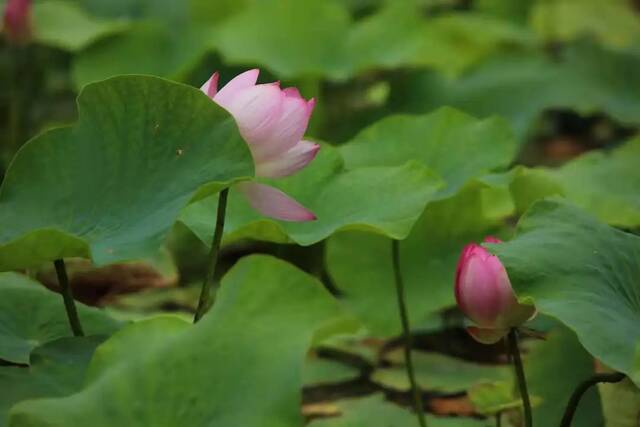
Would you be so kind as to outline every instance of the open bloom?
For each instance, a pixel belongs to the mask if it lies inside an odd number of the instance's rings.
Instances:
[[[303,168],[315,157],[320,147],[319,145],[302,139],[306,130],[315,103],[313,99],[306,101],[295,88],[280,89],[279,83],[256,84],[260,70],[254,69],[240,74],[219,90],[217,88],[219,75],[215,73],[200,89],[214,101],[232,114],[238,126],[240,133],[249,146],[255,164],[256,176],[271,178],[277,178],[291,175]],[[247,198],[252,207],[264,215],[278,219],[292,221],[310,221],[316,218],[314,214],[281,191],[269,186],[252,182],[238,184],[238,188]]]
[[[31,0],[9,0],[5,7],[3,18],[3,31],[8,41],[14,44],[22,44],[28,42],[31,37],[31,25],[30,21],[31,9]]]
[[[495,343],[508,333],[509,329],[520,325],[534,316],[536,312],[534,307],[518,303],[505,268],[497,257],[488,252],[485,248],[477,244],[469,244],[463,250],[459,260],[456,273],[455,294],[457,303],[462,312],[479,326],[467,328],[469,332],[477,341],[488,344]],[[483,242],[490,243],[500,243],[501,241],[492,237],[487,237]]]

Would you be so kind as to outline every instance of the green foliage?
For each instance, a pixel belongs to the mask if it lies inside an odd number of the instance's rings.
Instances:
[[[253,162],[231,116],[196,89],[155,78],[130,76],[116,78],[86,87],[78,100],[80,119],[74,127],[54,129],[38,136],[23,147],[11,164],[0,191],[0,222],[5,225],[0,233],[0,270],[35,266],[42,262],[70,256],[87,257],[101,265],[155,254],[182,207],[195,196],[203,197],[236,180],[253,174]]]
[[[513,396],[513,388],[514,384],[510,381],[496,381],[494,382],[483,383],[472,386],[468,391],[468,395],[473,405],[475,410],[479,413],[487,416],[492,415],[497,415],[510,410],[517,409],[522,407],[522,400]]]
[[[640,138],[636,138],[608,152],[604,151],[595,151],[584,155],[565,165],[552,175],[560,182],[567,197],[574,203],[606,222],[615,226],[632,228],[640,226],[640,178],[637,167],[640,162]]]
[[[542,401],[534,409],[533,417],[535,426],[541,427],[558,424],[561,419],[573,390],[582,382],[594,375],[594,360],[583,348],[578,341],[574,333],[563,326],[552,330],[543,342],[538,343],[527,356],[526,373],[531,393],[539,397]],[[602,410],[596,388],[591,388],[582,399],[578,407],[573,423],[577,426],[592,427],[601,426],[603,422],[602,415]],[[552,373],[563,373],[556,376]]]
[[[400,263],[411,322],[416,328],[426,322],[433,313],[454,304],[453,286],[456,266],[461,250],[467,243],[480,241],[487,235],[499,231],[499,223],[489,211],[494,207],[488,204],[494,192],[492,188],[480,183],[473,183],[466,187],[457,195],[449,199],[431,203],[416,223],[410,235],[400,243]],[[337,287],[344,294],[342,299],[365,324],[373,335],[387,336],[397,334],[400,326],[395,299],[391,258],[391,241],[384,237],[362,232],[346,232],[337,234],[327,241],[327,263],[328,269]]]
[[[359,427],[363,426],[374,427],[401,426],[416,424],[415,415],[405,409],[384,400],[383,394],[377,394],[366,398],[346,400],[338,403],[340,415],[323,419],[314,420],[309,426],[314,427]],[[434,427],[486,427],[486,422],[471,419],[427,417],[428,425]]]
[[[633,375],[635,353],[640,337],[637,325],[640,320],[640,262],[640,237],[617,230],[599,222],[591,216],[564,201],[554,200],[537,202],[520,221],[515,238],[509,242],[497,245],[488,245],[489,249],[497,254],[505,266],[518,296],[522,301],[534,303],[540,312],[557,318],[575,332],[583,346],[593,355],[612,368]]]
[[[395,238],[404,238],[424,208],[441,185],[441,180],[433,173],[415,161],[396,167],[372,167],[344,170],[343,163],[338,151],[325,144],[315,160],[301,172],[288,178],[271,181],[268,183],[282,190],[313,211],[318,219],[311,222],[301,223],[285,222],[266,219],[250,208],[244,197],[231,191],[228,210],[228,220],[225,225],[226,241],[248,238],[279,242],[295,242],[302,245],[308,245],[319,242],[337,231],[354,229],[367,230]],[[217,206],[217,197],[211,197],[186,207],[179,220],[189,228],[207,245],[211,243]]]
[[[16,44],[5,27],[0,55],[0,79],[9,86],[0,95],[0,162],[0,271],[19,270],[52,286],[51,260],[82,256],[83,272],[69,268],[78,296],[104,281],[118,285],[98,299],[108,310],[78,306],[87,338],[72,338],[61,297],[22,274],[0,273],[0,425],[24,426],[129,425],[279,427],[380,427],[416,425],[415,414],[406,406],[409,386],[401,353],[395,350],[400,327],[391,260],[391,238],[400,240],[400,266],[415,345],[416,368],[427,411],[452,417],[428,417],[429,427],[488,426],[501,411],[503,425],[516,422],[521,407],[501,345],[470,351],[459,333],[466,322],[453,308],[456,264],[463,246],[492,234],[509,242],[490,246],[505,264],[519,299],[535,304],[541,315],[529,326],[546,335],[544,341],[522,340],[536,427],[557,425],[573,388],[594,372],[594,358],[631,378],[624,383],[590,390],[579,407],[575,425],[630,424],[636,415],[640,380],[640,139],[632,136],[640,130],[640,20],[637,5],[621,0],[33,0],[31,40]],[[231,116],[195,88],[158,78],[166,77],[198,86],[216,70],[223,83],[247,68],[261,68],[261,82],[282,80],[282,87],[295,86],[318,102],[305,138],[326,140],[316,160],[295,176],[262,181],[287,193],[317,214],[317,221],[298,223],[270,220],[255,212],[233,184],[254,177],[253,159]],[[219,190],[231,187],[217,281],[228,270],[211,312],[195,326],[189,321],[214,227]],[[154,257],[172,229],[173,248],[158,270],[179,280],[176,288],[118,294],[145,287],[146,275],[116,262]],[[269,256],[242,256],[263,251],[291,261],[323,281],[331,296],[315,278]],[[74,95],[78,89],[79,120],[69,128],[56,125],[75,122]],[[104,313],[136,321],[125,326]],[[334,400],[334,396],[370,395],[358,399]],[[170,310],[173,316],[149,317]]]
[[[358,370],[353,367],[327,359],[312,357],[305,362],[303,373],[303,382],[305,386],[314,386],[341,382],[356,379],[359,374]]]
[[[95,349],[106,338],[102,336],[91,336],[88,337],[60,338],[46,343],[34,349],[30,357],[29,366],[0,366],[0,426],[5,426],[10,407],[23,400],[50,397],[63,397],[79,391],[83,386],[85,370]]]
[[[421,389],[442,393],[453,393],[465,391],[476,385],[484,383],[510,379],[510,369],[505,366],[487,366],[465,361],[437,353],[414,352],[413,357],[416,379]],[[407,392],[411,389],[404,363],[403,351],[395,351],[388,356],[389,361],[395,364],[394,366],[377,370],[372,376],[372,380],[377,383],[393,389]]]
[[[415,73],[411,78],[403,78],[394,84],[392,92],[392,102],[398,110],[414,112],[427,112],[441,105],[449,105],[480,117],[498,115],[508,120],[521,138],[531,129],[543,111],[553,108],[570,108],[582,113],[605,112],[623,123],[637,124],[640,111],[637,74],[633,72],[640,65],[640,59],[635,51],[615,52],[585,42],[562,49],[558,61],[542,52],[512,52],[494,56],[459,79],[451,80],[432,72]]]
[[[605,425],[617,427],[633,427],[637,422],[640,412],[640,389],[629,379],[624,379],[622,382],[610,384],[599,384],[598,387],[602,400],[603,411],[605,420]]]
[[[345,73],[344,68],[345,58],[340,56],[344,52],[340,49],[347,34],[349,23],[349,17],[345,9],[336,1],[280,0],[264,0],[255,3],[225,22],[220,30],[218,43],[221,52],[227,61],[235,64],[258,63],[264,64],[271,70],[285,77],[312,75],[321,75],[340,76]]]
[[[55,340],[72,335],[68,320],[62,304],[62,297],[58,294],[45,289],[39,283],[30,283],[26,279],[16,280],[11,276],[3,275],[0,284],[0,359],[12,363],[28,365],[30,361],[30,356],[36,348]],[[88,335],[95,334],[109,335],[119,328],[120,324],[99,310],[78,304],[79,316]]]
[[[205,425],[209,424],[253,426],[286,426],[301,425],[302,421],[298,406],[304,357],[314,334],[331,329],[344,315],[330,295],[311,277],[284,262],[265,256],[252,256],[239,262],[225,278],[214,309],[193,327],[171,326],[171,332],[162,337],[165,328],[156,323],[179,322],[178,320],[155,319],[134,324],[122,330],[98,349],[91,370],[91,379],[81,392],[65,398],[27,401],[14,406],[10,415],[10,426],[61,426],[90,424],[96,426],[128,425],[133,423],[148,425]]]
[[[402,164],[411,159],[419,161],[442,176],[447,186],[439,192],[439,197],[447,197],[456,193],[461,187],[472,179],[494,170],[508,166],[514,157],[517,145],[507,124],[497,118],[478,120],[461,112],[448,108],[443,108],[433,113],[420,116],[393,116],[383,119],[364,130],[341,148],[347,169],[366,166],[389,166]]]
[[[117,20],[109,21],[94,18],[77,6],[67,1],[57,0],[50,0],[34,4],[33,17],[33,26],[35,30],[34,38],[39,43],[71,51],[78,51],[98,40],[122,31],[126,28],[125,22]]]
[[[633,12],[631,4],[624,0],[611,0],[604,2],[597,0],[539,0],[533,9],[531,16],[531,25],[543,40],[551,42],[567,42],[585,36],[597,37],[603,44],[618,48],[627,47],[640,38],[640,20]]]

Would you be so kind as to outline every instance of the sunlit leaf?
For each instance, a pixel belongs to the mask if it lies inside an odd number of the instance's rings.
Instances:
[[[503,120],[496,118],[479,120],[451,108],[443,108],[433,113],[419,116],[393,116],[383,119],[364,130],[340,149],[344,157],[347,169],[365,166],[385,166],[400,165],[412,159],[419,161],[442,176],[447,185],[439,193],[439,197],[447,197],[456,193],[465,183],[488,172],[508,166],[515,155],[517,144],[508,126]]]
[[[510,381],[498,381],[473,385],[468,391],[469,398],[473,404],[476,411],[481,414],[486,415],[493,415],[498,414],[504,411],[510,410],[522,407],[522,402],[520,398],[514,396],[514,384]]]
[[[530,16],[531,25],[537,32],[543,40],[553,42],[565,42],[574,40],[583,36],[594,36],[607,45],[618,48],[627,47],[640,38],[640,19],[630,3],[624,0],[610,0],[606,1],[594,0],[559,0],[549,1],[537,1]]]

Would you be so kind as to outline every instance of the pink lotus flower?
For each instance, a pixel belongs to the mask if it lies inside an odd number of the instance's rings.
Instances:
[[[468,331],[477,341],[487,344],[495,343],[508,333],[511,328],[519,326],[536,315],[535,307],[518,303],[505,268],[497,257],[488,252],[485,248],[477,244],[469,244],[463,250],[459,260],[456,273],[455,294],[458,306],[464,314],[478,325],[478,327],[469,327]],[[500,243],[501,241],[493,237],[486,237],[484,243]]]
[[[31,17],[31,0],[9,0],[5,7],[3,19],[3,31],[8,41],[14,44],[23,44],[28,42],[31,37],[31,25],[30,21]]]
[[[217,89],[219,75],[217,71],[200,89],[233,115],[239,128],[240,133],[248,144],[254,160],[257,177],[277,178],[291,175],[303,168],[314,159],[320,147],[319,145],[302,139],[306,130],[315,103],[313,99],[306,101],[295,88],[280,89],[279,83],[256,84],[260,70],[254,69],[237,76],[221,89]],[[237,184],[238,189],[246,196],[251,206],[264,215],[281,220],[302,222],[316,219],[315,215],[296,201],[279,190],[269,186],[252,182]]]

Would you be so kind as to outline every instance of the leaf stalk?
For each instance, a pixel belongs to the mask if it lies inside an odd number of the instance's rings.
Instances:
[[[69,282],[65,263],[63,259],[58,259],[53,262],[55,267],[61,294],[63,298],[65,308],[70,326],[74,336],[84,336],[84,332],[79,317]]]
[[[403,332],[405,365],[410,383],[414,402],[414,408],[420,427],[426,427],[426,423],[420,391],[415,376],[411,352],[412,344],[412,339],[404,292],[404,285],[400,268],[399,241],[394,239],[392,242],[392,259],[394,274],[394,280],[401,323]]]
[[[198,304],[194,318],[194,323],[197,323],[209,309],[212,304],[211,291],[212,284],[217,270],[220,248],[223,235],[224,229],[229,188],[220,191],[218,203],[216,223],[210,250],[208,257],[207,267],[204,279],[202,285]]]
[[[525,427],[533,427],[532,418],[532,412],[529,394],[528,393],[525,375],[518,342],[518,333],[516,328],[511,328],[507,338],[509,350],[513,361],[518,384],[520,396],[523,402]]]

